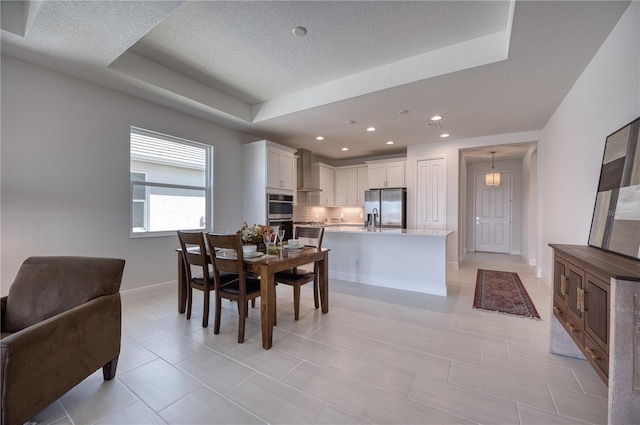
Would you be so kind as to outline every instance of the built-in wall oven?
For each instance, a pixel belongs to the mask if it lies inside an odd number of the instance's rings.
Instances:
[[[293,230],[293,195],[273,194],[267,194],[267,217],[269,226],[280,226],[280,229],[285,229],[285,234],[284,241],[294,237]]]

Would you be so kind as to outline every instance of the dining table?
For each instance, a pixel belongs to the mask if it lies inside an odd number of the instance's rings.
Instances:
[[[328,313],[329,309],[328,278],[328,267],[329,249],[310,246],[303,246],[298,249],[287,249],[287,245],[278,248],[277,254],[267,254],[251,258],[244,258],[246,272],[260,277],[261,297],[260,307],[261,311],[261,321],[262,345],[264,349],[271,349],[273,342],[273,329],[275,322],[276,295],[275,290],[275,273],[315,262],[317,266],[319,293],[322,314]],[[178,257],[178,311],[182,314],[186,310],[188,287],[186,273],[181,249],[177,249]],[[206,257],[210,262],[210,256]]]

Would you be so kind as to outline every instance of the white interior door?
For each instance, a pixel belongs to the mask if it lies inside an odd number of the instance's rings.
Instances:
[[[506,253],[510,253],[511,213],[511,173],[505,172],[501,172],[501,185],[496,187],[487,187],[485,184],[485,174],[477,174],[475,177],[475,250],[487,252]]]
[[[417,161],[417,227],[421,229],[433,229],[444,230],[446,227],[445,219],[446,205],[445,165],[444,158],[438,158]]]

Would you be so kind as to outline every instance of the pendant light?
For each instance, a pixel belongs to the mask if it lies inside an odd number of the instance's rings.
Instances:
[[[496,172],[494,164],[494,156],[496,152],[492,150],[491,155],[492,153],[492,160],[491,171],[485,174],[485,185],[489,187],[500,186],[501,182],[501,176],[500,172]]]

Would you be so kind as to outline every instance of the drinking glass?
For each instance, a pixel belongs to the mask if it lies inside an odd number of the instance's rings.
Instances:
[[[276,241],[276,235],[274,234],[269,233],[267,234],[263,234],[263,239],[265,243],[266,247],[266,253],[268,254],[272,254],[277,253],[277,249],[275,245]]]
[[[277,234],[279,241],[280,239],[280,246],[282,246],[284,237],[285,235],[285,230],[283,229],[279,229],[278,232],[278,236]]]

